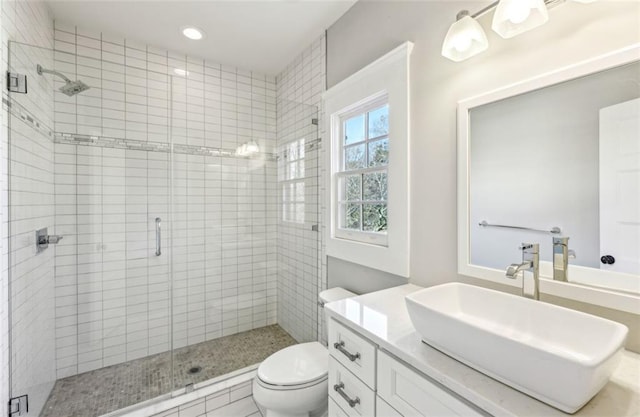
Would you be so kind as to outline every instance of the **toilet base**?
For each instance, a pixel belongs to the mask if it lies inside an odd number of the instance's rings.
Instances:
[[[328,395],[327,398],[327,402],[326,402],[324,407],[311,413],[310,413],[309,417],[328,417]]]
[[[267,417],[328,417],[328,403],[327,406],[309,413],[299,414],[291,414],[283,413],[278,411],[270,410],[265,410],[264,416]]]
[[[267,410],[266,413],[265,417],[309,417],[309,413],[301,414],[284,414],[280,412],[272,410]]]

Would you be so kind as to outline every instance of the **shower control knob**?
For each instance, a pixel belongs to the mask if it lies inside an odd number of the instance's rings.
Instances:
[[[48,248],[49,244],[58,244],[64,237],[60,235],[48,235],[48,228],[43,228],[36,231],[36,242],[37,254]]]
[[[63,238],[63,236],[57,235],[49,235],[44,239],[43,239],[46,243],[51,244],[58,244]]]
[[[601,263],[610,265],[615,263],[615,259],[613,256],[609,255],[605,255],[600,258],[601,262]]]

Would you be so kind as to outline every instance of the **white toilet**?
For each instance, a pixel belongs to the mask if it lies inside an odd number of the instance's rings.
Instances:
[[[253,397],[257,404],[266,409],[266,417],[297,417],[320,416],[326,413],[328,401],[328,358],[329,354],[327,348],[318,342],[309,342],[295,345],[285,348],[271,355],[260,364],[256,376],[253,381]],[[357,295],[342,288],[338,287],[323,291],[318,295],[322,304],[351,297]]]

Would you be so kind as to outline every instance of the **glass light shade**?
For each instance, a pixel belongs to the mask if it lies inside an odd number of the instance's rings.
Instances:
[[[511,38],[541,25],[548,21],[548,11],[546,6],[544,0],[500,0],[495,11],[492,24],[492,29],[497,33],[504,38]]]
[[[258,144],[254,141],[252,139],[247,145],[246,150],[248,154],[255,154],[259,152],[259,148]]]
[[[450,26],[442,46],[442,55],[452,61],[459,62],[469,58],[482,52],[488,48],[488,43],[486,35],[478,22],[469,15],[465,15]]]
[[[247,148],[247,144],[242,144],[236,148],[236,155],[239,156],[246,156],[248,155]]]
[[[245,143],[241,145],[236,148],[236,155],[239,156],[251,156],[258,153],[260,149],[258,145],[255,141],[252,140],[251,142]]]

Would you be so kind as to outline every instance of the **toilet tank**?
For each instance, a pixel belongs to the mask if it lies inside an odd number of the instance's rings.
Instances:
[[[330,302],[337,301],[348,298],[353,297],[358,295],[340,287],[336,287],[322,291],[319,295],[319,299],[318,303],[320,307],[324,308],[325,304]],[[327,346],[327,326],[326,319],[324,314],[322,314],[322,326],[321,328],[322,332],[320,341],[323,345]]]
[[[319,293],[320,306],[324,306],[326,303],[340,300],[356,296],[357,294],[344,289],[340,287],[333,287],[335,288],[328,289],[323,291]]]

